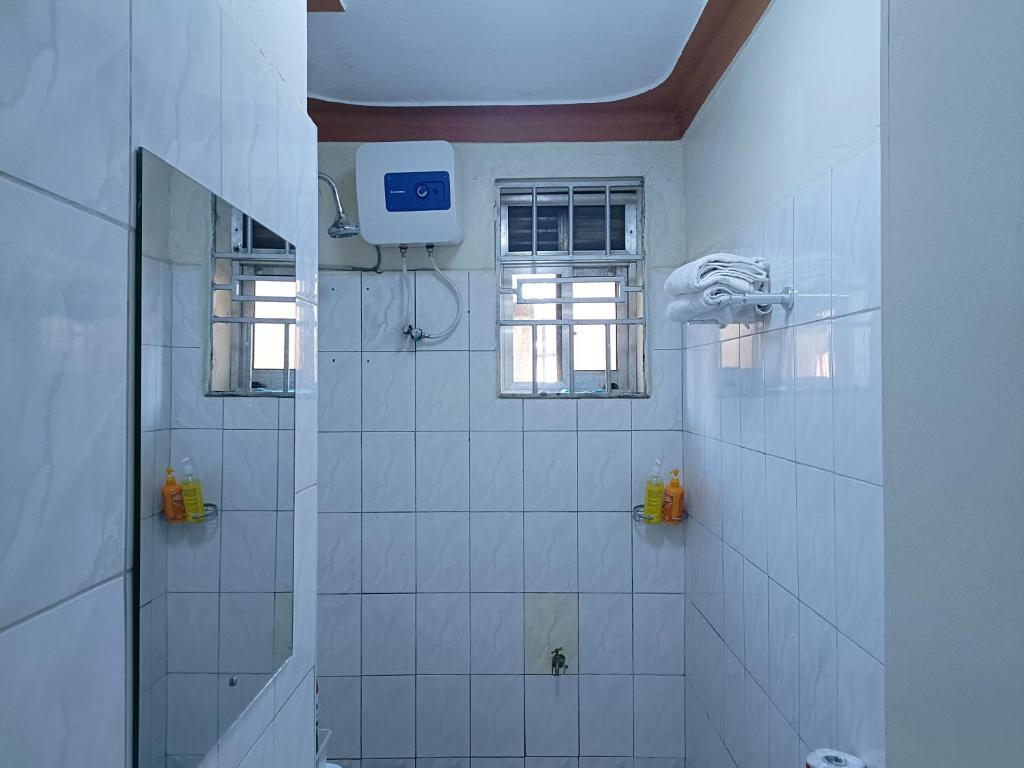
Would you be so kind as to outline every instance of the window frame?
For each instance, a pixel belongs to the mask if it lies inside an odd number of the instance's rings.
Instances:
[[[529,179],[499,179],[495,181],[496,301],[497,394],[499,398],[532,399],[649,398],[650,335],[647,331],[646,266],[643,236],[643,179],[639,177],[621,178]],[[528,323],[535,327],[557,327],[559,382],[541,382],[517,382],[514,378],[514,329]],[[570,368],[576,362],[573,354],[566,352],[574,347],[575,328],[582,324],[616,328],[614,356],[606,351],[607,369],[601,369],[604,379],[599,389],[580,391],[578,377],[597,372]],[[511,316],[521,297],[521,289],[514,288],[516,274],[551,274],[559,287],[556,297],[565,301],[546,301],[557,308],[551,324],[517,320]],[[594,203],[578,197],[599,195],[604,200],[605,248],[576,250],[574,240],[575,207]],[[527,201],[533,209],[530,251],[510,250],[509,208]],[[559,221],[558,248],[550,251],[538,248],[538,209],[553,202],[568,209]],[[581,321],[573,318],[573,306],[586,302],[616,304],[615,318],[605,323],[599,320]],[[604,303],[598,298],[575,299],[572,288],[578,282],[610,282],[616,285],[615,297]],[[613,248],[612,209],[618,205],[624,205],[622,249]],[[531,355],[535,366],[536,354],[531,343]]]

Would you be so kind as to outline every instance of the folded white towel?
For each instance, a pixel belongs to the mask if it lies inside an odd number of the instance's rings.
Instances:
[[[735,291],[725,285],[715,285],[699,292],[686,294],[676,297],[666,306],[666,315],[669,320],[681,323],[686,323],[697,319],[717,322],[720,328],[735,322],[750,322],[758,316],[769,314],[773,308],[768,304],[744,305],[735,305],[731,303],[733,297],[761,291],[757,290],[745,291]]]
[[[665,291],[674,297],[698,292],[716,285],[724,286],[738,293],[747,293],[758,289],[768,281],[768,263],[762,259],[754,259],[726,253],[715,253],[697,259],[674,270],[665,281]]]

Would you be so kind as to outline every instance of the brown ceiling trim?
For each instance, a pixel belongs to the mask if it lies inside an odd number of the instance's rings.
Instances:
[[[680,139],[710,93],[760,19],[770,0],[709,0],[672,72],[664,82],[648,92],[617,101],[595,104],[521,106],[409,107],[365,107],[309,98],[308,113],[318,127],[319,142],[350,142],[442,139],[457,142],[540,142],[563,141],[659,141]]]
[[[322,12],[346,12],[344,0],[307,0],[307,13]]]

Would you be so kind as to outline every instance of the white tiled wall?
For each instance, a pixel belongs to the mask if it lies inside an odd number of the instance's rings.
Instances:
[[[105,768],[131,764],[131,616],[132,594],[129,397],[134,362],[129,317],[134,212],[133,148],[145,146],[232,203],[253,200],[254,214],[298,244],[306,299],[299,306],[305,323],[297,414],[295,652],[268,692],[208,758],[207,765],[238,765],[252,747],[247,765],[311,765],[316,483],[315,264],[315,129],[305,116],[304,85],[283,80],[304,76],[305,34],[288,34],[289,46],[262,43],[305,25],[303,3],[247,2],[243,13],[235,2],[208,0],[167,3],[150,0],[15,0],[0,11],[0,61],[8,96],[0,107],[0,220],[8,235],[1,258],[7,269],[0,286],[0,346],[18,365],[19,388],[0,405],[5,430],[0,467],[0,582],[19,586],[0,591],[0,739],[5,760],[20,765],[55,765],[66,761]],[[222,137],[223,98],[237,109],[259,113],[262,142],[241,132]],[[148,424],[171,417],[168,406],[146,413]],[[168,355],[153,342],[145,354]],[[297,190],[282,201],[277,190]]]
[[[684,441],[689,508],[692,517],[686,529],[687,610],[686,615],[686,731],[688,768],[735,765],[741,768],[798,768],[809,750],[829,745],[862,756],[871,768],[884,766],[883,690],[884,654],[880,354],[880,161],[878,141],[786,196],[720,246],[767,257],[776,287],[790,284],[799,291],[793,312],[776,311],[762,323],[724,329],[690,325],[685,336]]]
[[[329,753],[347,764],[408,765],[523,767],[624,766],[647,759],[660,768],[680,768],[683,761],[683,530],[633,525],[628,514],[656,457],[668,468],[682,466],[681,331],[654,318],[653,398],[629,402],[498,400],[494,343],[494,272],[449,272],[467,299],[459,328],[441,344],[419,343],[414,351],[401,333],[400,276],[324,272],[320,278],[320,613],[318,667],[322,724],[334,730]],[[454,307],[432,273],[415,274],[415,304],[419,323],[428,327],[446,324]],[[570,664],[567,677],[550,677],[550,649],[563,645]]]

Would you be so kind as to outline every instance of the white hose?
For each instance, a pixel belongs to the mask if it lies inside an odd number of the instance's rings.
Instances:
[[[411,304],[412,292],[409,285],[409,275],[406,262],[405,249],[401,251],[401,262],[403,277],[403,291],[405,295],[406,321],[403,326],[403,331],[416,341],[423,339],[438,341],[445,339],[453,333],[457,327],[462,315],[462,301],[460,292],[455,284],[437,265],[433,255],[433,248],[428,245],[427,250],[429,260],[432,268],[439,278],[448,288],[455,298],[456,308],[452,321],[446,329],[438,333],[429,333],[413,325],[413,314]]]

